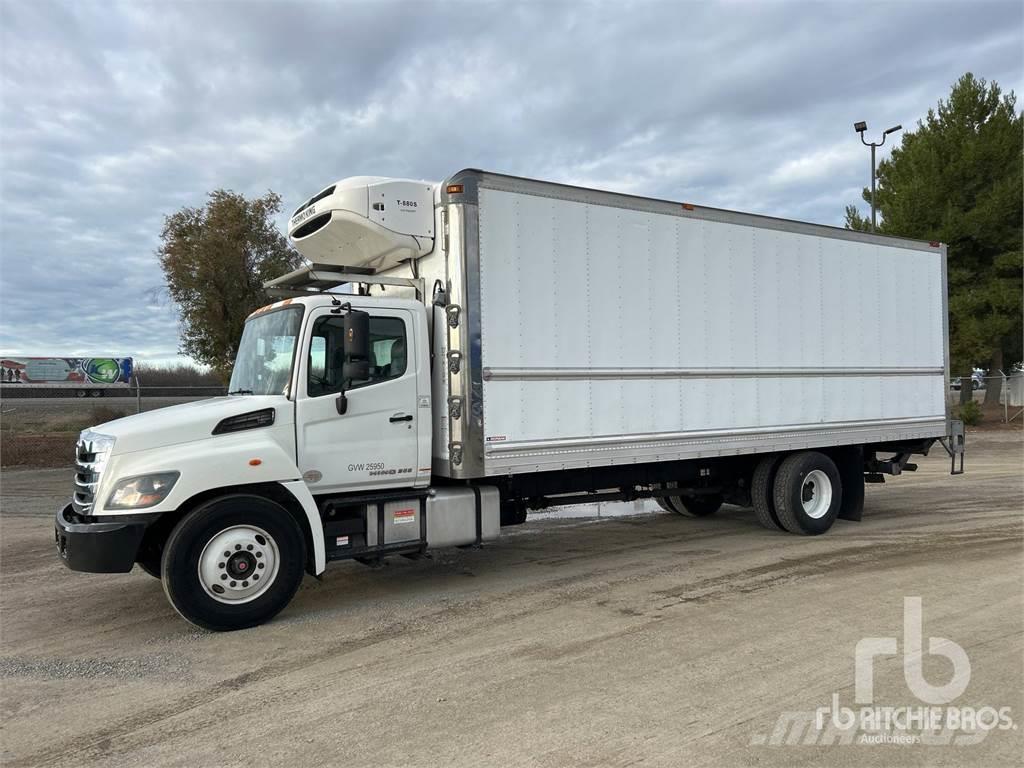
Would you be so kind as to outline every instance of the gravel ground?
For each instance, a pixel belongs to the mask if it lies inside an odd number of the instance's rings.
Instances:
[[[68,470],[4,470],[0,502],[0,679],[3,764],[14,766],[466,765],[535,766],[676,765],[713,766],[1018,765],[1024,748],[1022,449],[1021,433],[1005,431],[971,435],[966,475],[950,478],[944,453],[921,461],[921,471],[870,488],[864,522],[841,522],[825,537],[804,538],[766,532],[745,509],[725,508],[715,518],[692,520],[663,513],[537,518],[479,550],[444,550],[418,562],[397,558],[374,570],[354,563],[332,565],[321,581],[308,577],[292,605],[270,625],[237,633],[212,634],[187,626],[167,605],[159,583],[139,571],[119,576],[77,574],[62,568],[53,549],[50,516],[70,490]],[[951,706],[1008,707],[1016,728],[946,744],[867,744],[790,730],[791,716],[829,706],[835,693],[843,706],[853,706],[855,646],[870,636],[903,638],[903,599],[922,597],[924,637],[944,637],[962,646],[970,660],[970,685]],[[919,707],[898,655],[878,657],[874,666],[874,706]],[[948,661],[926,653],[923,675],[938,686],[952,675]]]

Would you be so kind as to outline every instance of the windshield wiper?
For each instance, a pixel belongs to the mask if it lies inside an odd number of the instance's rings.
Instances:
[[[251,390],[247,389],[239,389],[230,391],[226,394],[231,395],[251,395],[255,393]]]

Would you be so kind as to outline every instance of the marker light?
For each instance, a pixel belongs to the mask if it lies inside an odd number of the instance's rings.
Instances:
[[[451,194],[458,194],[464,192],[464,186],[461,184],[451,184],[446,186],[446,193]]]

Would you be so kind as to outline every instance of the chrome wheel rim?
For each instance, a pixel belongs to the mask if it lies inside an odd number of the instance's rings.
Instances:
[[[813,470],[804,477],[801,489],[801,502],[804,513],[812,519],[820,519],[828,512],[832,501],[832,487],[831,482],[827,474],[820,470]]]
[[[218,602],[228,604],[240,604],[252,601],[264,594],[274,583],[280,566],[280,551],[274,539],[264,530],[255,526],[239,525],[222,530],[210,539],[200,555],[198,567],[198,578],[207,595]]]

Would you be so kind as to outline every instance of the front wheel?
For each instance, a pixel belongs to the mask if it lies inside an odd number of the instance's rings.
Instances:
[[[301,529],[287,510],[269,499],[250,495],[230,495],[206,502],[188,514],[172,532],[164,549],[161,569],[165,593],[175,610],[191,623],[215,631],[235,630],[258,625],[271,619],[290,602],[302,581],[305,558],[305,543]]]
[[[143,572],[156,579],[161,579],[161,554],[159,550],[151,550],[137,556],[136,563]]]

